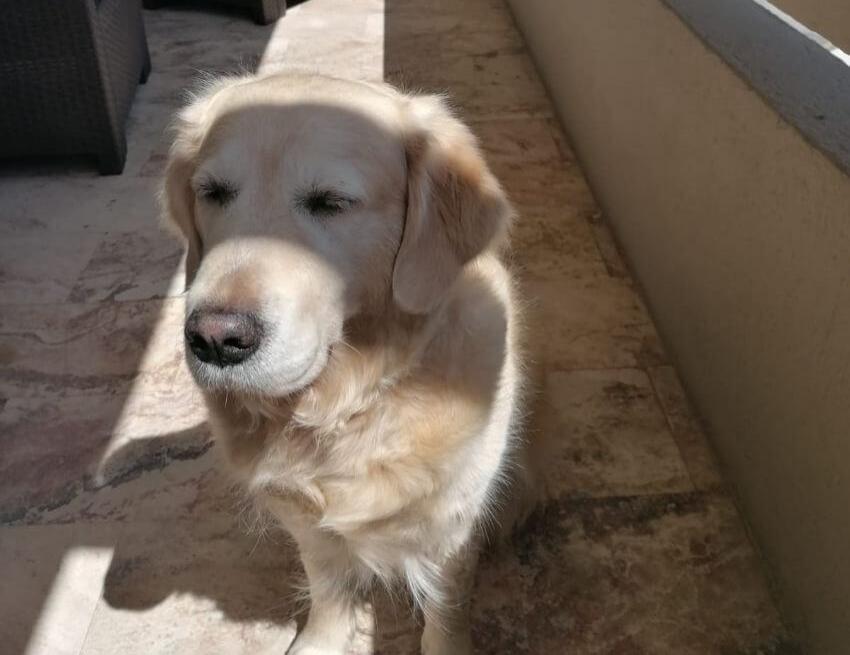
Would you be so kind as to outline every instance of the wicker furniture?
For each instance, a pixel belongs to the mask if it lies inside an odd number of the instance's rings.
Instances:
[[[243,7],[249,10],[256,23],[263,25],[269,24],[276,21],[279,17],[285,14],[286,8],[286,0],[212,0],[217,4]],[[171,4],[173,0],[144,0],[143,2],[145,9],[156,9],[167,4]]]
[[[145,81],[150,71],[150,60],[138,0],[0,0],[0,157],[60,155],[94,155],[103,174],[116,174],[122,171],[126,155],[125,123],[137,84]]]

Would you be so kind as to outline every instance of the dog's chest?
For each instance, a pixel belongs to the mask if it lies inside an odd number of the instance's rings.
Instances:
[[[314,423],[322,427],[311,429],[305,421],[269,422],[266,428],[245,431],[248,426],[216,422],[222,429],[216,430],[230,461],[249,492],[291,532],[319,531],[346,539],[353,552],[429,550],[431,542],[449,544],[467,532],[484,498],[491,476],[477,465],[481,457],[471,462],[462,456],[468,444],[477,442],[486,421],[486,411],[460,394],[445,394],[433,399],[433,386],[409,393],[383,394],[379,403],[359,403],[359,411],[337,413],[334,420]]]
[[[362,561],[400,562],[415,552],[431,552],[462,540],[468,531],[468,516],[462,516],[457,506],[474,507],[478,500],[456,498],[457,494],[440,482],[431,463],[413,450],[405,447],[387,447],[376,434],[366,443],[363,435],[355,431],[334,435],[333,447],[328,450],[307,446],[307,440],[290,439],[280,442],[261,458],[248,483],[259,503],[298,539],[299,533],[333,535],[345,541],[350,552]]]
[[[411,456],[407,450],[382,446],[380,435],[371,434],[368,443],[360,432],[341,429],[337,434],[324,438],[333,445],[316,445],[315,439],[309,438],[310,445],[304,445],[305,435],[280,443],[264,457],[254,473],[254,485],[304,520],[340,534],[354,533],[366,528],[391,530],[404,522],[413,505],[421,505],[435,490],[435,480],[425,463]]]

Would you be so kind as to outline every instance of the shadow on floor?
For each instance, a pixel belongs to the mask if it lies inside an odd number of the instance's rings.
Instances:
[[[126,483],[146,470],[159,470],[167,463],[200,457],[208,447],[204,426],[155,437],[158,446],[148,452],[134,443],[135,462],[100,489],[91,476],[127,410],[127,402],[137,384],[153,331],[168,300],[166,282],[176,274],[180,256],[156,256],[147,262],[159,274],[140,297],[121,302],[122,287],[105,292],[111,277],[126,273],[123,253],[108,245],[111,236],[134,232],[151,241],[135,245],[151,252],[162,249],[168,239],[159,236],[152,190],[159,170],[150,171],[150,162],[161,162],[166,131],[195,72],[205,67],[220,72],[242,72],[260,60],[274,27],[253,26],[245,14],[227,9],[213,9],[218,18],[206,16],[209,9],[194,7],[162,15],[145,12],[145,22],[173,24],[176,29],[147,29],[154,69],[147,84],[138,88],[127,126],[129,154],[124,175],[100,178],[85,160],[3,162],[0,175],[3,191],[3,261],[0,330],[0,421],[3,455],[0,459],[0,515],[3,525],[32,526],[24,542],[0,544],[21,559],[6,566],[38,566],[13,599],[8,587],[0,600],[5,616],[0,629],[5,653],[59,647],[32,641],[36,626],[45,613],[61,567],[73,550],[115,548],[124,524],[111,529],[97,522],[102,516],[86,516],[86,503],[102,503],[109,495],[117,499]],[[43,544],[38,532],[41,524],[60,525],[77,520],[96,522],[68,532],[71,538]],[[253,39],[227,45],[230,53],[221,54],[222,22],[244,21]],[[180,26],[196,20],[208,25],[208,42],[179,43]],[[105,590],[108,599],[114,587],[108,582],[130,572],[119,547]],[[211,56],[187,70],[192,48],[206,50]],[[98,257],[93,276],[74,285],[75,278],[84,276]],[[61,513],[69,507],[82,508],[76,519]]]

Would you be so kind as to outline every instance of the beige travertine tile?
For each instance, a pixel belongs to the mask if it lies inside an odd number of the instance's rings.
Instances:
[[[605,497],[692,491],[692,486],[646,372],[635,369],[613,369],[592,371],[548,372],[532,414],[529,439],[539,440],[544,455],[541,459],[549,492],[556,497],[579,496]]]
[[[298,607],[295,583],[301,579],[300,566],[294,548],[278,535],[264,539],[246,535],[237,522],[230,520],[208,521],[178,523],[142,522],[135,524],[123,534],[103,586],[103,594],[88,631],[84,651],[88,655],[121,653],[132,655],[233,653],[284,652],[295,631],[295,617]]]
[[[492,31],[510,29],[515,30],[512,17],[506,4],[501,0],[466,0],[462,3],[451,0],[436,0],[425,6],[418,0],[385,0],[386,26],[387,43],[385,45],[388,57],[395,57],[398,49],[402,46],[403,40],[411,35],[426,33],[437,34]]]
[[[0,312],[0,360],[5,374],[0,379],[0,393],[12,397],[36,394],[125,393],[133,379],[146,379],[177,384],[187,375],[183,354],[182,331],[184,301],[181,297],[137,302],[45,305],[24,305]]]
[[[477,57],[492,58],[505,55],[521,55],[525,53],[522,37],[508,24],[494,25],[487,29],[479,29],[473,26],[465,26],[445,31],[412,31],[403,35],[403,39],[396,43],[392,41],[394,34],[389,33],[388,49],[385,53],[386,59],[395,69],[413,74],[428,70],[426,61],[443,62],[454,58],[469,57]],[[392,13],[384,26],[392,27]]]
[[[772,604],[758,562],[731,503],[723,496],[692,493],[654,495],[626,498],[576,499],[551,503],[531,521],[528,529],[508,548],[482,563],[474,605],[476,643],[481,653],[571,653],[585,655],[676,653],[682,655],[726,655],[730,653],[798,653]]]
[[[10,398],[0,418],[0,430],[3,436],[3,456],[0,460],[0,515],[3,523],[26,520],[63,506],[79,493],[83,485],[85,475],[109,440],[111,425],[121,411],[122,399],[112,396],[85,395],[64,397],[60,396]]]
[[[490,0],[454,3],[440,11],[442,1],[423,11],[423,7],[407,1],[386,3],[384,30],[385,77],[387,81],[418,91],[448,93],[453,104],[459,108],[463,117],[468,120],[514,117],[553,116],[552,109],[540,80],[518,37],[511,17],[503,3]]]
[[[10,231],[15,230],[30,234],[37,234],[44,230],[84,231],[97,228],[91,222],[98,220],[98,210],[102,211],[106,205],[101,202],[101,190],[93,176],[81,174],[74,176],[66,176],[55,179],[33,176],[11,177],[0,177],[0,196],[3,200],[1,208],[4,230]]]
[[[370,0],[354,4],[337,0],[320,0],[295,6],[288,14],[285,23],[278,24],[260,59],[259,71],[264,73],[290,69],[298,69],[364,80],[381,81],[383,77],[384,10],[382,1]]]
[[[6,521],[35,522],[124,518],[156,508],[142,482],[130,488],[117,484],[148,470],[165,467],[169,462],[199,457],[209,448],[205,408],[184,364],[181,330],[183,315],[183,299],[160,302],[73,304],[16,307],[0,316],[0,349],[6,374],[0,378],[0,391],[5,397],[5,409],[0,417],[5,455],[0,466],[0,512]],[[177,494],[193,490],[185,480]]]
[[[551,137],[549,121],[545,119],[533,119],[519,118],[488,121],[469,121],[469,126],[476,135],[491,167],[501,164],[518,166],[517,173],[523,177],[535,177],[529,172],[523,173],[522,164],[544,164],[549,167],[564,163],[555,142]],[[559,172],[568,172],[564,166],[559,166]],[[509,184],[511,179],[502,179],[503,184]]]
[[[548,120],[550,127],[552,136],[564,161],[568,162],[572,164],[577,164],[577,158],[568,136],[560,122],[556,117]]]
[[[67,299],[73,302],[90,302],[140,300],[178,295],[182,293],[185,285],[185,273],[183,258],[183,243],[152,224],[151,230],[141,230],[106,233],[92,252],[87,264],[79,273]]]
[[[200,73],[232,73],[252,70],[278,28],[285,28],[283,23],[264,26],[255,25],[246,14],[226,16],[207,11],[165,10],[144,12],[154,73],[145,85],[139,87],[138,92],[143,99],[149,85],[164,74],[187,83]]]
[[[491,167],[519,209],[556,208],[589,219],[598,209],[582,173],[575,162],[564,158],[551,129],[550,120],[521,117],[495,120],[471,120],[470,125],[479,138],[483,150]]]
[[[159,213],[155,195],[156,185],[152,179],[120,176],[99,177],[87,170],[75,175],[51,177],[34,175],[8,178],[0,177],[0,196],[3,200],[0,209],[4,232],[24,232],[50,240],[53,234],[76,234],[80,239],[85,232],[100,233],[154,227]],[[160,133],[168,119],[164,113]]]
[[[605,274],[606,268],[593,241],[589,236],[587,223],[568,208],[563,209],[542,207],[530,210],[518,208],[518,215],[513,225],[510,263],[520,278],[527,280],[529,289],[535,285],[535,280],[542,278],[554,280],[559,280],[559,284],[569,284],[577,280],[590,279]]]
[[[629,281],[631,279],[628,267],[620,251],[610,226],[602,217],[601,212],[596,212],[591,219],[591,225],[598,250],[604,262],[609,275]]]
[[[85,266],[94,251],[102,235],[84,231],[72,232],[65,231],[35,232],[27,230],[7,230],[5,225],[0,222],[0,304],[38,304],[62,302],[68,299],[74,281]]]
[[[65,526],[0,527],[0,599],[0,642],[3,652],[30,655],[77,655],[81,650],[91,618],[97,605],[118,535],[113,527]]]
[[[375,48],[366,47],[375,39],[368,33],[375,32],[381,21],[377,18],[370,23],[364,24],[359,32],[351,36],[343,45],[335,45],[329,48],[322,48],[323,34],[317,33],[314,40],[305,42],[280,42],[264,54],[259,66],[260,73],[275,73],[296,70],[360,80],[379,82],[383,80],[383,58]],[[380,34],[376,41],[380,42]]]
[[[534,70],[531,60],[524,54],[505,54],[492,57],[487,56],[448,58],[442,61],[424,59],[418,67],[412,65],[400,67],[390,58],[385,69],[385,78],[391,83],[425,92],[448,93],[463,117],[470,120],[493,119],[517,117],[547,117],[552,115],[552,109],[542,85]]]
[[[157,477],[153,474],[174,463],[192,461],[203,456],[210,448],[205,409],[194,384],[154,387],[138,384],[130,395],[91,393],[18,397],[8,399],[0,416],[0,429],[3,435],[3,456],[0,460],[0,516],[3,522],[41,523],[98,520],[121,520],[159,514],[171,518],[202,499],[200,479],[209,480],[208,470],[215,468],[212,458],[205,458],[200,467],[183,466],[171,476]]]
[[[573,278],[568,282],[546,278],[526,272],[521,275],[520,288],[526,307],[530,356],[539,365],[562,370],[640,367],[666,363],[666,358],[659,337],[643,305],[631,284],[608,276]]]
[[[605,266],[597,248],[586,215],[595,205],[580,173],[574,166],[563,160],[553,139],[548,121],[540,119],[485,120],[472,124],[495,175],[500,179],[516,210],[512,233],[512,262],[524,271],[565,284],[572,279],[605,275]]]
[[[705,433],[693,412],[674,368],[670,366],[649,368],[651,378],[661,405],[665,412],[685,464],[696,488],[705,490],[721,488],[725,485],[715,457]]]
[[[163,147],[158,151],[152,149],[149,155],[142,165],[139,171],[139,176],[159,179],[163,178],[168,159],[167,149]]]

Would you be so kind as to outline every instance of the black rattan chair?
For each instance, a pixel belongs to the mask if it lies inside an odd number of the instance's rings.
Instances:
[[[146,80],[151,68],[139,0],[0,0],[0,157],[63,155],[94,155],[97,159],[100,171],[106,175],[122,172],[126,156],[125,123],[137,85]]]
[[[285,14],[287,4],[285,0],[212,0],[216,4],[243,7],[248,9],[256,23],[264,25],[274,22],[280,17]],[[143,0],[144,9],[156,9],[169,4],[172,4],[173,0]]]

